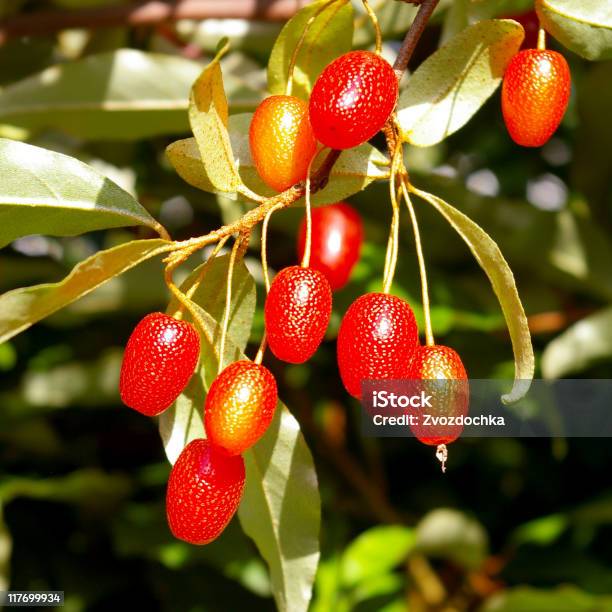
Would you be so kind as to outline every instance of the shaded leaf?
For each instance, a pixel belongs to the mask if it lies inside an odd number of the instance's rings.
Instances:
[[[570,374],[579,373],[601,360],[612,357],[612,306],[601,310],[583,319],[572,325],[548,344],[543,353],[541,362],[542,374],[544,378],[561,378]]]
[[[353,10],[349,0],[318,0],[301,9],[287,22],[277,39],[271,52],[268,67],[268,89],[273,94],[284,94],[286,90],[292,56],[296,52],[295,67],[293,73],[292,94],[307,100],[316,79],[331,60],[351,50],[353,33]]]
[[[202,68],[197,62],[176,56],[148,53],[133,49],[121,49],[107,53],[90,56],[80,60],[51,67],[38,74],[6,87],[0,94],[0,121],[29,129],[50,127],[62,129],[80,137],[104,139],[138,139],[160,134],[186,132],[189,126],[187,116],[189,90]]]
[[[145,225],[159,232],[161,226],[131,195],[94,169],[74,158],[42,148],[6,139],[0,139],[0,248],[21,236],[39,233],[64,236],[78,234],[94,230],[133,225]]]
[[[524,31],[518,23],[510,20],[488,20],[477,23],[461,32],[423,62],[411,76],[398,101],[398,119],[404,141],[419,146],[428,146],[436,144],[465,125],[495,91],[501,82],[507,64],[519,48],[524,37]]]
[[[515,367],[515,381],[512,391],[501,398],[506,403],[516,402],[525,395],[529,388],[534,372],[534,356],[528,324],[524,309],[518,294],[513,274],[497,245],[485,231],[464,214],[436,196],[414,188],[415,193],[436,208],[458,233],[468,246],[477,261],[488,276],[503,312],[511,339],[514,353]]]
[[[360,146],[343,152],[333,168],[328,185],[322,190],[314,195],[312,199],[313,204],[323,204],[339,201],[363,189],[373,181],[387,178],[389,174],[387,158],[371,145],[366,143]],[[231,145],[242,182],[255,192],[265,196],[270,196],[276,193],[263,183],[258,174],[251,157],[249,145],[248,131],[251,118],[251,114],[240,114],[229,117],[229,124]],[[166,150],[167,156],[178,173],[186,182],[202,190],[212,192],[224,190],[215,188],[207,174],[195,140],[191,138],[173,142]],[[319,159],[324,159],[324,153]]]
[[[427,556],[451,560],[469,569],[477,569],[482,563],[488,553],[488,540],[486,532],[478,522],[458,510],[441,508],[430,512],[419,522],[416,528],[416,538],[414,550]]]
[[[220,64],[220,59],[228,47],[224,46],[204,70],[195,82],[191,90],[189,106],[189,118],[191,126],[203,164],[205,174],[212,185],[221,192],[235,192],[241,182],[235,163],[227,127],[228,119],[228,106],[224,88]]]
[[[12,549],[12,538],[7,526],[5,523],[3,515],[3,507],[4,499],[0,497],[0,591],[4,591],[8,590],[10,583],[10,564]]]
[[[375,577],[386,574],[406,559],[415,542],[415,535],[413,530],[406,527],[394,525],[395,526],[381,526],[372,528],[359,535],[344,551],[341,564],[342,581],[345,586],[352,587],[362,582],[368,583]]]
[[[491,597],[479,608],[479,612],[546,612],[557,611],[586,612],[612,612],[612,597],[606,596],[594,596],[581,591],[575,587],[564,586],[553,590],[536,589],[528,587],[520,587],[499,592]]]
[[[599,0],[536,0],[535,5],[542,27],[569,49],[589,60],[612,59],[612,5],[608,2],[603,2]]]
[[[16,289],[0,296],[0,343],[5,341],[46,317],[83,296],[113,277],[133,267],[142,261],[169,251],[172,247],[172,243],[159,239],[133,241],[95,254],[76,266],[66,278],[59,282],[43,284],[31,287]]]

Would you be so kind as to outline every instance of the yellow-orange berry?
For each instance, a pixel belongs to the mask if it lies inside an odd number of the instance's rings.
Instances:
[[[283,191],[306,178],[308,167],[316,151],[317,146],[308,115],[308,103],[294,96],[276,95],[266,98],[257,108],[252,119],[249,132],[249,140],[252,159],[261,178],[267,185],[278,191]]]

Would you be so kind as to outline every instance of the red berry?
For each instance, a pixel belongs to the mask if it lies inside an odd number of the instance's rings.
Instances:
[[[520,52],[513,57],[505,72],[502,89],[502,109],[505,122],[511,137],[519,145],[530,147],[539,147],[548,141],[558,127],[566,111],[570,96],[571,78],[569,67],[564,57],[559,53],[548,50],[529,49]]]
[[[204,412],[206,433],[211,443],[221,448],[231,455],[239,455],[256,443],[265,432],[272,420],[277,402],[277,387],[274,377],[267,368],[249,361],[243,360],[232,363],[223,370],[212,383],[206,399]]]
[[[363,225],[360,215],[346,203],[342,202],[318,208],[312,210],[312,231],[310,267],[323,273],[329,281],[332,290],[341,289],[348,281],[351,273],[359,258],[363,237]],[[298,258],[302,259],[305,247],[306,237],[306,219],[304,219],[300,227],[298,242]]]
[[[192,441],[184,448],[171,471],[168,482],[166,500],[166,510],[169,527],[175,537],[190,543],[200,545],[209,543],[217,538],[225,528],[235,513],[241,500],[245,478],[244,462],[241,456],[229,457],[220,450],[215,448],[208,440],[198,439]]]
[[[501,18],[506,19],[511,19],[516,21],[523,26],[525,33],[525,37],[521,46],[521,49],[537,48],[538,34],[540,25],[536,10],[532,10],[518,14],[505,15]]]
[[[432,397],[432,408],[425,411],[435,417],[466,416],[468,412],[469,402],[469,387],[467,381],[467,374],[459,355],[451,348],[441,345],[419,346],[413,356],[410,366],[409,378],[421,381],[419,388]],[[463,425],[454,425],[439,424],[425,425],[423,421],[419,418],[419,424],[410,426],[413,434],[423,443],[436,446],[452,442],[460,436],[463,430]]]
[[[279,272],[272,283],[265,304],[265,324],[268,344],[272,352],[277,358],[290,363],[302,363],[309,359],[317,349],[324,336],[330,320],[332,304],[332,295],[329,282],[321,272],[307,267],[293,266],[284,269]]]
[[[308,167],[316,151],[317,144],[314,137],[308,114],[308,103],[296,97],[283,95],[275,95],[267,98],[259,104],[252,118],[249,133],[250,150],[256,169],[264,182],[277,191],[283,191],[306,178]]]
[[[148,416],[155,416],[170,406],[184,389],[192,376],[198,362],[200,349],[200,338],[194,326],[188,322],[178,320],[160,312],[148,314],[139,322],[129,338],[123,358],[120,376],[120,393],[122,401],[128,406]]]
[[[361,381],[366,380],[400,379],[407,378],[411,358],[418,344],[418,332],[414,315],[408,303],[398,297],[381,293],[369,293],[358,298],[349,308],[344,316],[339,329],[337,345],[338,364],[343,383],[347,391],[356,398],[361,398]]]
[[[316,138],[326,146],[336,149],[347,149],[362,144],[374,136],[383,126],[391,114],[396,104],[398,95],[398,82],[396,74],[390,64],[377,54],[367,51],[352,51],[341,56],[327,66],[316,81],[311,94],[309,109],[311,123]]]

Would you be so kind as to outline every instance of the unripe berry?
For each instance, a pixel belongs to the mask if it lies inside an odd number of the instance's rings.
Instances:
[[[296,97],[283,95],[274,95],[263,100],[256,109],[251,122],[249,133],[249,140],[252,159],[261,178],[267,185],[280,192],[305,179],[309,165],[316,151],[317,144],[314,137],[308,114],[308,103]]]
[[[570,96],[571,78],[569,67],[564,57],[555,51],[534,49],[528,49],[520,52],[513,57],[505,72],[502,89],[502,109],[505,122],[510,135],[517,144],[528,147],[539,147],[546,143],[557,129],[566,111]]]
[[[338,290],[345,286],[355,265],[359,258],[363,237],[363,225],[359,212],[343,202],[312,209],[311,253],[309,266],[323,273],[329,281],[332,290]],[[307,226],[305,218],[300,227],[298,242],[298,258],[302,259],[305,247]]]
[[[352,51],[341,56],[327,66],[316,81],[311,94],[309,109],[311,123],[316,138],[326,146],[336,149],[348,149],[364,143],[375,135],[382,128],[396,105],[398,94],[398,82],[396,74],[390,64],[377,54],[367,51]]]
[[[184,389],[192,376],[198,362],[200,349],[200,339],[197,331],[191,323],[179,320],[159,312],[148,314],[139,322],[130,336],[124,353],[120,376],[120,395],[123,402],[128,406],[147,416],[155,416],[170,406]]]
[[[436,417],[450,417],[467,416],[469,404],[469,386],[467,380],[467,373],[459,356],[452,348],[442,345],[419,346],[414,353],[410,366],[409,379],[420,380],[419,389],[432,396],[433,409],[427,409],[428,413]],[[412,433],[424,444],[436,446],[452,442],[460,436],[463,430],[463,425],[455,425],[437,424],[425,425],[421,418],[418,425],[410,425]]]
[[[229,457],[211,444],[208,440],[195,439],[184,448],[171,471],[167,487],[166,504],[167,519],[171,531],[175,537],[190,543],[200,545],[209,543],[217,538],[225,528],[235,513],[240,502],[244,486],[245,472],[244,462],[241,456]]]
[[[272,283],[265,304],[265,320],[266,334],[271,351],[277,358],[290,363],[302,363],[309,359],[317,349],[325,334],[330,320],[332,305],[332,295],[329,282],[321,272],[307,267],[293,266],[284,269],[279,272]]]
[[[274,377],[266,367],[242,359],[231,364],[222,371],[213,382],[206,398],[204,413],[206,434],[211,443],[221,448],[229,455],[239,455],[256,443],[265,432],[272,420],[277,402],[277,387]]]
[[[356,398],[361,398],[361,381],[368,380],[402,379],[407,377],[412,356],[418,344],[418,332],[414,315],[408,303],[398,297],[381,293],[369,293],[358,298],[348,309],[342,320],[338,334],[337,349],[338,365],[343,383],[347,391]]]

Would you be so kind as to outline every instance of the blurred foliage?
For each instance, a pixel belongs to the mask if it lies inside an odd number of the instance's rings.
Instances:
[[[323,504],[322,551],[312,611],[390,612],[451,609],[487,612],[604,612],[612,609],[612,526],[611,447],[607,440],[464,440],[452,445],[447,475],[442,476],[429,448],[405,439],[364,439],[360,437],[358,405],[343,392],[335,364],[334,338],[341,315],[360,293],[379,288],[390,212],[385,185],[374,184],[349,200],[365,218],[366,244],[350,285],[336,295],[329,339],[306,367],[268,361],[279,381],[280,395],[300,422],[316,462]],[[166,528],[163,503],[168,467],[155,423],[120,406],[117,390],[120,351],[134,325],[146,311],[166,309],[168,298],[161,281],[159,259],[152,259],[0,346],[0,588],[65,590],[67,611],[136,607],[167,611],[273,610],[269,572],[236,520],[216,543],[199,549],[174,540]],[[565,49],[574,80],[570,109],[557,135],[541,150],[519,149],[505,134],[497,92],[465,127],[434,147],[406,149],[414,184],[439,195],[475,220],[497,241],[513,270],[531,325],[541,375],[612,378],[612,217],[611,156],[612,63],[588,63]],[[202,233],[244,212],[245,203],[203,193],[181,181],[163,154],[167,145],[188,132],[187,97],[189,86],[225,35],[233,47],[221,62],[232,114],[251,109],[266,92],[265,65],[280,26],[253,22],[180,22],[173,28],[93,30],[12,40],[0,48],[0,134],[96,163],[101,173],[119,182],[178,239]],[[494,294],[463,243],[430,207],[419,201],[417,208],[429,270],[436,337],[460,352],[471,377],[510,377],[512,350]],[[0,253],[0,290],[61,280],[77,261],[132,238],[151,237],[146,228],[108,230],[74,238],[34,236],[20,239]],[[441,35],[447,38],[478,19],[510,14],[530,4],[516,0],[443,1],[410,66],[412,70],[436,49]],[[296,262],[295,237],[303,211],[297,208],[272,217],[268,259],[274,269]],[[418,271],[406,218],[401,225],[400,261],[393,291],[413,302],[420,323]],[[416,10],[407,4],[386,0],[374,3],[392,51]],[[111,1],[25,0],[0,3],[0,16],[51,8],[68,9]],[[247,355],[253,355],[262,332],[262,278],[255,239],[245,260],[257,283],[258,307]],[[372,44],[372,31],[358,10],[354,41],[362,47]]]

